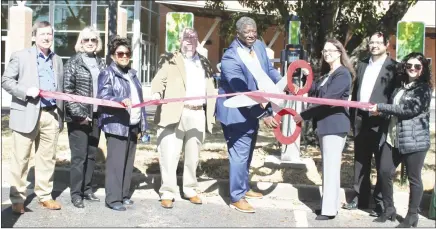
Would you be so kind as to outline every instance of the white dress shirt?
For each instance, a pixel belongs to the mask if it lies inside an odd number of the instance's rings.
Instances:
[[[369,63],[365,70],[362,81],[362,84],[360,88],[360,102],[369,102],[372,92],[376,82],[381,69],[386,59],[386,57],[385,57],[373,62],[372,58],[369,59]]]
[[[198,53],[192,58],[183,58],[185,64],[186,76],[186,97],[205,96],[206,94],[206,90],[205,71],[202,66]],[[188,105],[198,106],[206,103],[206,99],[201,99],[197,100],[192,100],[183,102]]]
[[[130,97],[132,105],[139,104],[140,102],[139,94],[136,87],[134,82],[129,74],[125,74],[124,77],[129,81],[130,87],[131,97]],[[139,123],[140,122],[141,114],[141,108],[131,108],[130,111],[130,125],[135,125]]]

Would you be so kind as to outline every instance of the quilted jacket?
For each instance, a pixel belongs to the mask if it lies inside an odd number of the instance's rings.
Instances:
[[[430,144],[429,116],[430,117],[429,109],[431,101],[431,95],[432,91],[429,85],[425,83],[414,83],[411,87],[405,88],[405,92],[402,96],[398,105],[388,104],[377,104],[378,111],[383,115],[397,116],[398,121],[396,130],[397,132],[395,141],[400,153],[404,154],[425,151],[429,150]],[[391,97],[391,101],[398,92],[400,88],[397,88]]]
[[[88,67],[85,63],[82,58],[83,53],[78,53],[71,57],[66,63],[64,67],[64,93],[66,93],[83,96],[90,97],[94,97],[93,92],[93,81],[90,69]],[[65,119],[67,122],[76,121],[82,121],[88,117],[92,119],[93,108],[91,104],[72,102],[65,101],[65,108],[66,110]],[[104,69],[105,65],[104,61],[100,58],[96,57],[99,68],[101,72]]]

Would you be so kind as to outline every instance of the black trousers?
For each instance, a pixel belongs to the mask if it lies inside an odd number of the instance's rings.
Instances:
[[[407,174],[410,186],[409,201],[409,212],[413,213],[417,213],[423,194],[423,186],[421,176],[424,161],[427,151],[425,151],[407,154],[400,154],[397,148],[391,147],[388,143],[384,143],[382,150],[382,157],[380,170],[382,185],[383,200],[385,207],[394,207],[393,194],[393,180],[397,166],[402,162],[405,164]]]
[[[381,134],[376,132],[371,129],[362,129],[359,133],[354,140],[354,183],[353,187],[357,195],[358,205],[361,208],[367,208],[369,205],[369,199],[371,195],[371,183],[370,178],[372,157],[374,156],[376,164],[377,176],[377,182],[373,193],[373,197],[376,204],[383,206],[381,188],[380,178],[379,173],[381,154],[379,145],[381,136]]]
[[[71,152],[70,182],[70,194],[72,200],[79,198],[81,199],[83,195],[92,193],[92,189],[91,184],[95,166],[100,134],[100,130],[98,126],[97,114],[93,114],[93,120],[87,125],[81,125],[77,122],[68,122],[67,124],[69,141]]]
[[[121,203],[125,199],[130,199],[131,195],[130,190],[130,186],[132,177],[137,141],[139,130],[139,125],[129,127],[129,136],[127,137],[119,136],[106,133],[107,145],[107,152],[105,178],[106,204],[113,206]]]

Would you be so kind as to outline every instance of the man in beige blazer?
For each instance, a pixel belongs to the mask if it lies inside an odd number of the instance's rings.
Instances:
[[[161,196],[161,206],[165,208],[172,208],[175,195],[179,190],[177,183],[176,171],[183,145],[184,157],[183,188],[184,197],[189,199],[191,203],[198,204],[202,204],[202,200],[198,196],[195,190],[197,186],[196,170],[199,162],[199,155],[205,136],[205,131],[212,132],[213,124],[214,123],[215,99],[201,99],[197,100],[164,104],[158,106],[155,117],[155,123],[160,127],[157,131],[157,146],[160,157],[159,161],[162,179],[162,184],[159,192]],[[173,98],[212,95],[217,94],[214,85],[212,74],[212,68],[208,60],[203,56],[196,52],[198,40],[197,32],[191,28],[185,28],[180,34],[181,50],[172,54],[164,54],[159,63],[161,67],[152,81],[152,91],[154,99]]]
[[[38,95],[40,90],[51,91],[62,91],[63,85],[63,67],[61,58],[52,52],[50,48],[53,42],[53,29],[48,21],[43,21],[35,23],[32,34],[35,38],[35,46],[13,53],[1,79],[2,87],[12,95],[10,110],[9,128],[13,130],[14,153],[11,159],[10,195],[13,213],[24,214],[24,202],[26,198],[26,183],[30,153],[33,143],[35,143],[35,184],[34,191],[40,204],[46,208],[54,210],[60,209],[61,205],[51,197],[55,165],[55,155],[58,136],[63,127],[63,101],[47,98],[42,98]]]

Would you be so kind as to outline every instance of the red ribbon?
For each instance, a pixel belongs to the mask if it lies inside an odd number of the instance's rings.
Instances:
[[[133,105],[133,108],[155,105],[192,100],[203,99],[209,99],[223,97],[227,97],[239,95],[248,95],[263,98],[274,98],[297,101],[318,104],[334,106],[338,106],[360,108],[369,108],[374,104],[361,102],[340,100],[320,98],[307,97],[291,95],[287,95],[264,92],[256,91],[249,92],[242,92],[216,95],[202,96],[178,98],[172,98],[157,100],[149,100],[142,103]],[[125,108],[126,106],[119,102],[88,97],[58,92],[44,91],[40,90],[40,97],[51,98],[73,102],[120,108]],[[282,134],[279,125],[274,131],[275,136],[280,143],[285,144],[291,144],[296,140],[301,131],[301,124],[300,122],[292,135],[287,137]],[[288,108],[282,110],[274,117],[276,121],[280,122],[282,115],[290,115],[294,116],[297,114],[295,110]]]

